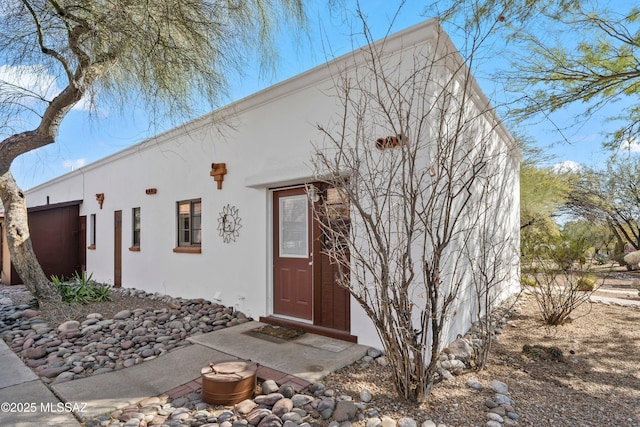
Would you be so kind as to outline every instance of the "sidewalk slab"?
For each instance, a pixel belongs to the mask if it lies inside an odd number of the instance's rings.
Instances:
[[[26,366],[23,362],[7,345],[4,340],[0,339],[0,357],[2,373],[0,377],[0,389],[27,382],[39,379],[31,369]]]
[[[640,301],[634,300],[633,299],[617,298],[593,294],[589,297],[592,302],[608,304],[611,305],[611,304],[620,306],[633,307],[640,308]]]
[[[3,408],[0,412],[0,426],[24,427],[45,426],[59,426],[72,427],[81,425],[71,412],[72,407],[67,407],[38,379],[0,389],[0,404]],[[3,375],[5,373],[3,364]]]
[[[326,375],[358,360],[366,354],[368,347],[344,341],[308,333],[289,341],[276,342],[259,338],[254,334],[250,334],[251,330],[266,325],[263,323],[253,321],[232,327],[188,338],[189,341],[213,349],[223,349],[227,353],[239,358],[252,361],[264,366],[281,371],[313,383]]]
[[[154,359],[128,368],[50,386],[64,402],[73,403],[86,403],[85,411],[76,415],[82,420],[86,420],[138,402],[146,398],[163,394],[167,391],[200,377],[200,370],[210,363],[231,359],[230,355],[199,345],[190,345],[173,350]]]

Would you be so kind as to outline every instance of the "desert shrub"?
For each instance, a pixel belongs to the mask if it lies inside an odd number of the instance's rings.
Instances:
[[[591,292],[595,290],[595,286],[596,280],[593,276],[581,276],[576,282],[576,287],[578,291],[585,292]]]
[[[561,361],[563,358],[563,354],[562,350],[557,347],[552,346],[550,347],[536,344],[532,345],[526,344],[523,347],[523,351],[527,356],[542,360],[551,361]]]
[[[92,279],[92,275],[87,276],[86,272],[80,274],[76,273],[68,282],[63,279],[56,276],[52,276],[52,281],[59,291],[62,297],[63,302],[78,304],[86,304],[90,302],[99,302],[111,300],[111,286],[98,283]]]
[[[582,264],[582,259],[577,255],[584,253],[581,242],[566,242],[558,241],[553,245],[548,245],[540,249],[532,260],[531,265],[535,266],[535,273],[524,277],[530,277],[522,282],[535,300],[539,308],[539,312],[545,324],[552,326],[561,325],[569,321],[572,313],[577,307],[589,302],[591,293],[596,289],[596,279],[581,269],[574,269],[575,262]],[[535,285],[526,285],[531,279],[535,280]]]
[[[609,256],[606,254],[599,253],[595,254],[593,258],[596,264],[601,265],[608,264],[606,263],[610,262]]]
[[[535,278],[531,276],[527,275],[523,275],[521,278],[521,285],[524,287],[533,287],[537,286],[537,283]]]

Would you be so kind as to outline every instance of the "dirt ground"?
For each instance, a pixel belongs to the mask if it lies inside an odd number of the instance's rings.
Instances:
[[[488,386],[494,378],[507,383],[516,412],[521,416],[517,426],[565,426],[569,427],[640,426],[640,308],[601,304],[587,304],[576,310],[570,323],[552,328],[543,326],[534,298],[524,297],[495,343],[486,370],[479,372],[469,372],[436,385],[427,403],[420,405],[408,405],[395,397],[388,369],[373,365],[364,371],[353,364],[323,380],[344,393],[357,396],[362,388],[370,389],[374,397],[373,404],[386,414],[396,419],[406,416],[413,417],[419,424],[428,419],[449,426],[484,426],[487,421],[484,400],[492,398],[493,393]],[[606,280],[597,293],[630,300],[640,305],[636,284],[640,279],[640,273],[617,268],[612,271],[601,271]],[[470,378],[479,381],[486,387],[479,392],[465,386]],[[558,348],[563,354],[559,359],[552,357],[543,349]],[[524,346],[530,346],[534,350],[524,351]]]

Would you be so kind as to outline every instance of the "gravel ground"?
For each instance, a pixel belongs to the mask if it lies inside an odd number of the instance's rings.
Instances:
[[[640,426],[640,310],[636,308],[589,304],[578,309],[572,322],[555,328],[546,328],[540,323],[535,302],[529,298],[521,301],[518,306],[519,313],[510,318],[503,332],[496,341],[486,369],[480,372],[469,372],[436,385],[427,402],[421,405],[409,405],[395,397],[389,369],[374,364],[366,370],[360,370],[354,364],[323,379],[324,384],[346,394],[357,395],[362,388],[368,388],[374,397],[373,403],[384,413],[395,419],[408,416],[420,422],[426,418],[452,426],[484,426],[486,422],[484,401],[492,397],[493,393],[488,386],[495,379],[505,382],[509,387],[509,395],[515,402],[515,409],[521,416],[518,426],[571,426],[590,427],[613,426]],[[544,360],[522,350],[524,345],[560,348],[563,355],[560,360]],[[484,390],[478,392],[465,385],[471,378],[485,385]]]
[[[535,303],[531,298],[523,298],[496,342],[486,368],[480,372],[469,372],[436,385],[427,402],[420,405],[408,404],[396,397],[389,368],[373,363],[363,370],[358,362],[332,374],[321,381],[341,394],[357,396],[364,387],[374,396],[371,405],[379,409],[380,415],[387,415],[397,420],[403,417],[412,417],[419,424],[428,419],[450,426],[483,426],[487,423],[484,401],[494,396],[489,386],[492,380],[504,381],[509,387],[509,395],[515,403],[515,409],[521,416],[518,426],[631,426],[640,427],[640,309],[600,304],[588,304],[578,309],[574,314],[572,323],[549,329],[541,324]],[[132,309],[160,303],[133,297],[117,297],[111,302],[72,308],[62,317],[81,318],[92,312],[98,311],[107,315],[127,308]],[[524,345],[562,350],[562,357],[558,360],[523,351]],[[486,387],[478,392],[465,384],[470,380],[477,380]],[[45,317],[61,322],[60,313],[51,314],[43,313]],[[364,426],[364,420],[352,424]]]

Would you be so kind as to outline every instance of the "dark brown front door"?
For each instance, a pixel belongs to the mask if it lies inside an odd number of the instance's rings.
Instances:
[[[309,201],[304,188],[296,188],[274,192],[273,208],[274,252],[274,314],[309,320],[313,320],[313,281],[312,238],[312,221]]]
[[[122,286],[122,217],[122,211],[115,211],[114,214],[114,287],[118,288]]]

